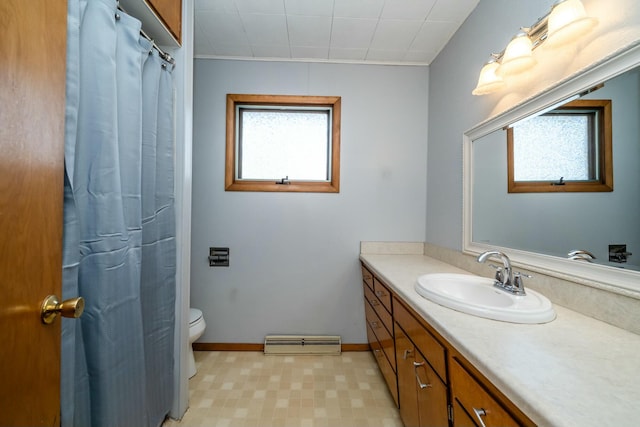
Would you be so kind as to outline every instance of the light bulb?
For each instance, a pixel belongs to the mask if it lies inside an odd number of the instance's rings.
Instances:
[[[562,45],[572,41],[591,30],[597,23],[597,19],[587,16],[586,12],[583,5],[580,0],[561,0],[554,5],[548,19],[548,35],[545,44],[553,47]]]
[[[514,75],[522,72],[532,67],[536,64],[536,60],[532,56],[532,42],[528,35],[524,32],[519,32],[510,42],[507,46],[502,57],[501,64],[497,71],[499,76]]]
[[[505,86],[505,84],[501,77],[496,74],[496,70],[498,69],[499,65],[493,57],[482,67],[476,88],[472,92],[473,95],[483,95],[491,93],[501,89]]]

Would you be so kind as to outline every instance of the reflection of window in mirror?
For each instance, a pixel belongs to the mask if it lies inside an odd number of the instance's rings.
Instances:
[[[542,115],[526,120],[507,129],[508,179],[508,193],[539,192],[600,192],[613,191],[613,176],[611,114],[611,100],[575,100]]]

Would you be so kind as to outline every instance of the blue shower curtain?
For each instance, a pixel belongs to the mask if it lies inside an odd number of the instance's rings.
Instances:
[[[86,301],[85,312],[79,320],[63,319],[61,405],[63,426],[158,427],[170,409],[173,397],[173,358],[176,255],[175,240],[174,183],[174,119],[172,65],[161,58],[150,42],[140,36],[140,21],[116,9],[116,0],[68,0],[67,105],[65,155],[63,298],[82,296]]]

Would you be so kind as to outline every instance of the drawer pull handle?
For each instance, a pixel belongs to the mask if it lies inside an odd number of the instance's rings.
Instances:
[[[417,369],[418,367],[422,366],[426,363],[424,362],[415,362],[414,360],[413,364],[414,366],[414,370],[417,382],[421,390],[429,387],[433,387],[431,383],[423,383],[419,376]]]
[[[413,351],[412,349],[405,349],[403,353],[403,359],[406,360],[407,358]]]
[[[380,305],[379,301],[377,300],[372,300],[371,302],[372,306],[374,306],[375,307]]]
[[[385,293],[382,291],[377,291],[375,292],[376,296],[380,297],[385,296]]]
[[[372,323],[371,321],[371,325],[373,329],[378,329],[379,327],[379,325],[377,321],[373,321]]]
[[[486,427],[483,421],[482,417],[485,416],[486,416],[486,411],[482,408],[473,408],[473,410],[481,426],[482,427]]]

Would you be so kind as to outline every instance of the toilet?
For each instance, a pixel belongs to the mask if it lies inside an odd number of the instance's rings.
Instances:
[[[188,364],[189,379],[197,373],[192,345],[198,338],[202,336],[206,326],[203,316],[203,314],[201,310],[194,308],[190,308],[189,325],[189,343]]]

